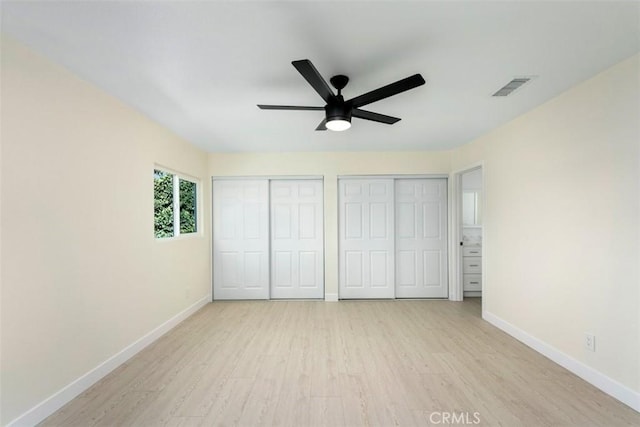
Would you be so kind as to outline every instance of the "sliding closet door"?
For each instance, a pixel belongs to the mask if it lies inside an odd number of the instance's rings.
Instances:
[[[339,286],[340,298],[394,298],[394,236],[393,179],[357,179],[340,179],[339,184]]]
[[[214,180],[213,185],[213,271],[214,276],[213,295],[214,300],[233,299],[269,299],[269,181],[265,180]]]
[[[395,182],[396,254],[396,298],[444,298],[448,296],[447,255],[447,179],[399,179]]]
[[[321,180],[272,180],[271,188],[271,299],[316,299],[324,297],[323,234],[323,189]]]

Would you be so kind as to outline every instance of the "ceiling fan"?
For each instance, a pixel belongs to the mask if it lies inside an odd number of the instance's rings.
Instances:
[[[316,131],[323,131],[327,130],[342,131],[351,127],[351,117],[364,119],[387,124],[393,124],[401,119],[361,109],[359,108],[363,106],[417,87],[425,84],[425,80],[419,73],[345,101],[341,93],[350,79],[344,75],[337,75],[330,78],[330,82],[337,91],[336,96],[309,59],[292,61],[292,64],[322,98],[326,103],[325,107],[257,104],[260,109],[273,110],[298,110],[325,111],[325,119],[317,126]]]

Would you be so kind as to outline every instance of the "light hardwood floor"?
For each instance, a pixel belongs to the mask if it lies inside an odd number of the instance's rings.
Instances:
[[[289,426],[432,425],[462,424],[518,426],[599,426],[640,425],[639,414],[480,319],[480,304],[476,298],[460,303],[442,301],[345,301],[334,303],[301,301],[217,302],[208,305],[44,421],[42,426],[142,426],[285,425]]]

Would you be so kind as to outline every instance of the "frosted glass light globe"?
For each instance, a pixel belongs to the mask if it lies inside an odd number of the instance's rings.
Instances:
[[[327,122],[326,125],[327,129],[334,131],[343,131],[348,129],[351,127],[351,123],[349,122],[350,121],[337,119],[338,120],[332,120]]]

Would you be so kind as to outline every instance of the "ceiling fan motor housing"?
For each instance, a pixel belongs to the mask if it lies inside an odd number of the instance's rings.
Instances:
[[[340,120],[351,121],[352,111],[351,106],[344,102],[343,96],[339,95],[333,99],[325,106],[326,118],[327,121]]]

